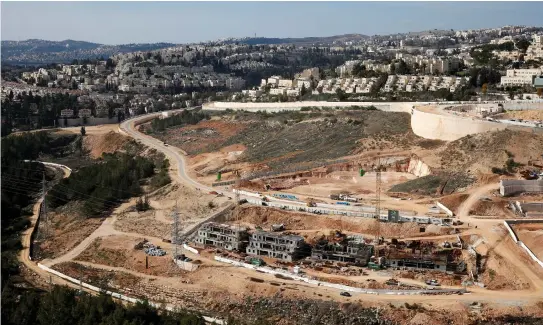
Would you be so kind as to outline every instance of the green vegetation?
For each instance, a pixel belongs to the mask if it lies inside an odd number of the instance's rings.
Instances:
[[[170,312],[157,310],[146,302],[126,306],[119,303],[115,303],[111,297],[105,295],[93,296],[86,294],[81,294],[65,287],[55,286],[51,292],[31,291],[2,293],[2,323],[12,325],[29,325],[33,324],[44,325],[84,325],[97,324],[142,325],[162,324],[167,325],[203,325],[206,323],[201,316],[183,311]]]
[[[442,173],[434,175],[430,175],[411,180],[404,183],[393,186],[388,192],[395,192],[414,193],[424,195],[444,195],[453,193],[458,189],[466,187],[473,183],[475,180],[466,174],[453,174]]]
[[[165,118],[161,119],[159,118],[152,120],[151,124],[151,128],[152,132],[161,132],[173,126],[193,125],[196,124],[202,120],[211,118],[207,114],[199,112],[193,112],[185,110],[182,113]]]
[[[90,216],[96,216],[115,207],[125,199],[142,194],[140,183],[142,179],[152,177],[155,173],[155,164],[150,160],[142,157],[129,155],[124,153],[116,153],[114,154],[103,154],[103,162],[89,166],[84,167],[74,173],[68,178],[62,180],[49,191],[48,198],[49,205],[53,208],[62,206],[71,201],[80,201],[84,202],[84,212]]]
[[[266,121],[255,121],[255,114],[247,113],[245,120],[252,121],[252,125],[239,133],[214,146],[203,149],[201,151],[213,151],[221,147],[241,143],[248,148],[241,157],[242,160],[250,162],[258,162],[266,160],[267,165],[274,169],[284,168],[288,165],[320,161],[339,158],[353,153],[353,151],[360,148],[358,141],[367,137],[382,138],[387,137],[398,140],[398,146],[404,145],[411,140],[410,117],[408,113],[391,113],[372,110],[364,111],[337,110],[333,113],[319,113],[323,116],[330,114],[330,118],[326,117],[319,120],[310,120],[310,115],[305,112],[280,112],[273,115],[266,113],[257,116],[271,116],[279,122],[289,120],[285,123],[270,123]]]

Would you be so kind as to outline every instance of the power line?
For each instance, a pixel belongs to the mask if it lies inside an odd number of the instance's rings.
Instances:
[[[68,195],[69,194],[77,194],[81,195],[108,203],[115,204],[119,203],[117,202],[101,198],[75,190],[66,186],[60,184],[56,184],[48,191],[56,191],[62,194]],[[6,179],[9,181],[13,181],[25,183],[34,185],[37,183],[33,183],[29,181],[25,181],[20,179],[8,179],[10,178]],[[55,187],[60,187],[66,190],[62,191]]]
[[[83,197],[82,199],[88,199],[101,200],[105,202],[97,202],[103,204],[105,207],[110,208],[114,208],[118,206],[120,202],[116,202],[104,200],[99,198],[88,195],[84,195],[88,197],[87,198]],[[55,191],[59,192],[59,194],[64,194],[66,195],[67,193],[54,189],[50,189],[46,195],[50,196],[59,200],[63,201],[67,203],[74,200],[66,197],[63,197],[49,193],[49,192],[54,190]],[[8,189],[21,191],[21,188],[12,183],[8,183],[6,184],[2,184],[2,188],[7,187]],[[27,193],[17,193],[19,194],[26,195],[30,195]]]

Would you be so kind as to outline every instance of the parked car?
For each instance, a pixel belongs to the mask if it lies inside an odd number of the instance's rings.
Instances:
[[[342,292],[341,291],[340,295],[346,297],[351,297],[351,294],[348,292],[344,292],[346,291]]]

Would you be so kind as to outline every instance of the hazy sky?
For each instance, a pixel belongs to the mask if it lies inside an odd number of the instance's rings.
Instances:
[[[219,38],[253,36],[278,37],[328,36],[351,33],[357,33],[370,35],[433,29],[470,29],[508,25],[543,25],[543,2],[5,2],[1,2],[1,40],[20,40],[35,38],[60,41],[67,39],[89,41],[107,44],[153,42],[164,42],[181,43],[214,40]]]

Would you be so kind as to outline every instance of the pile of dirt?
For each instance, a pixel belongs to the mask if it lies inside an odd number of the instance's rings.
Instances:
[[[504,167],[508,159],[512,158],[516,163],[527,164],[528,160],[538,158],[543,152],[543,134],[516,130],[505,129],[498,131],[482,133],[474,135],[469,135],[449,143],[441,150],[435,154],[440,160],[442,168],[453,171],[469,172],[473,174],[477,172],[487,173],[491,173],[492,167],[500,168]]]
[[[439,202],[446,206],[449,209],[454,213],[456,214],[458,211],[459,206],[470,196],[467,194],[453,194],[441,198],[440,197]]]
[[[62,273],[77,279],[81,279],[83,282],[92,284],[105,289],[109,289],[118,292],[120,288],[131,288],[141,281],[141,279],[133,275],[127,273],[115,271],[116,272],[94,268],[80,264],[76,262],[65,262],[53,266],[54,269]]]
[[[543,260],[543,224],[534,223],[532,224],[522,224],[514,225],[514,229],[516,233],[519,238],[539,259]]]
[[[89,154],[93,158],[97,158],[101,157],[103,153],[113,153],[121,149],[130,139],[127,137],[113,131],[108,132],[103,134],[87,134],[83,139],[83,145],[85,149]]]

